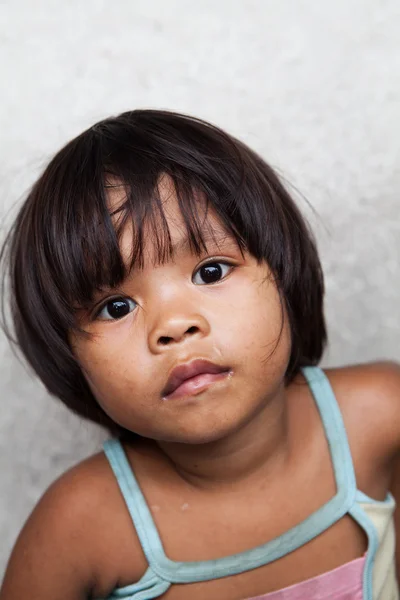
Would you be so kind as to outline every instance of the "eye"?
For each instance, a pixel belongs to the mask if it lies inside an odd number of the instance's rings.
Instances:
[[[192,280],[196,285],[201,285],[212,284],[217,282],[224,278],[232,269],[232,265],[222,262],[211,262],[201,266],[194,274]]]
[[[96,313],[95,318],[101,320],[118,320],[124,317],[135,309],[137,305],[132,299],[128,298],[121,297],[110,300],[100,308],[98,312]]]

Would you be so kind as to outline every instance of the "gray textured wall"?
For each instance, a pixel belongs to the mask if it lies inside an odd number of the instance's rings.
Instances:
[[[300,195],[299,200],[316,229],[327,280],[327,313],[331,342],[324,364],[338,364],[386,357],[400,359],[399,295],[400,257],[399,193],[400,189],[400,3],[396,0],[337,0],[333,3],[314,0],[146,0],[116,0],[111,4],[102,0],[55,2],[48,0],[3,0],[0,5],[1,83],[1,187],[0,206],[2,222],[8,223],[24,193],[49,158],[64,142],[98,119],[133,107],[161,107],[185,111],[216,122],[249,143],[283,173],[317,210],[318,218],[312,215]],[[66,468],[98,447],[104,435],[71,415],[48,396],[42,388],[13,357],[4,338],[0,336],[0,487],[0,573],[20,526],[47,485]]]

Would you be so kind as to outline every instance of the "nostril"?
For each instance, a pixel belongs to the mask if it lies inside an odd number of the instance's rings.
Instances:
[[[158,339],[158,344],[162,346],[170,345],[171,343],[176,342],[182,341],[186,336],[196,334],[199,330],[200,329],[196,326],[192,326],[182,333],[182,329],[176,336],[160,336]]]
[[[197,332],[198,331],[198,327],[194,326],[193,326],[189,328],[188,329],[186,332],[188,334],[192,334]]]

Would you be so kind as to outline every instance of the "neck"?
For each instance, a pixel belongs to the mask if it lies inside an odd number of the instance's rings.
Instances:
[[[288,451],[286,398],[283,386],[273,399],[268,401],[246,424],[226,438],[211,443],[195,445],[159,442],[158,446],[170,460],[181,477],[193,486],[209,490],[226,487],[232,490],[237,484],[242,490],[244,482],[257,479],[261,476],[264,483],[267,476],[273,476],[286,460]]]

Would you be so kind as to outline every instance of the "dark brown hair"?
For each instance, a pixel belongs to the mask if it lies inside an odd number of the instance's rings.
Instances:
[[[260,261],[266,260],[274,275],[291,324],[292,348],[286,378],[288,384],[302,367],[319,363],[326,341],[326,331],[323,313],[323,276],[314,240],[300,212],[273,170],[256,154],[242,143],[216,127],[198,119],[170,112],[151,110],[135,110],[99,122],[67,144],[52,160],[27,197],[3,246],[0,257],[6,267],[2,298],[3,320],[5,309],[4,290],[8,289],[15,339],[5,323],[6,334],[18,345],[26,359],[51,394],[59,398],[74,412],[106,427],[116,435],[125,433],[101,409],[88,386],[68,342],[68,333],[77,327],[74,307],[89,303],[97,289],[117,286],[125,277],[129,266],[124,265],[119,249],[119,237],[128,219],[133,223],[134,237],[132,263],[142,262],[144,224],[150,225],[160,260],[165,260],[171,251],[169,233],[158,192],[158,182],[163,174],[167,174],[174,184],[191,247],[197,253],[205,246],[198,208],[199,191],[240,246]],[[117,179],[127,191],[118,228],[113,223],[107,204],[107,180],[111,177]]]

